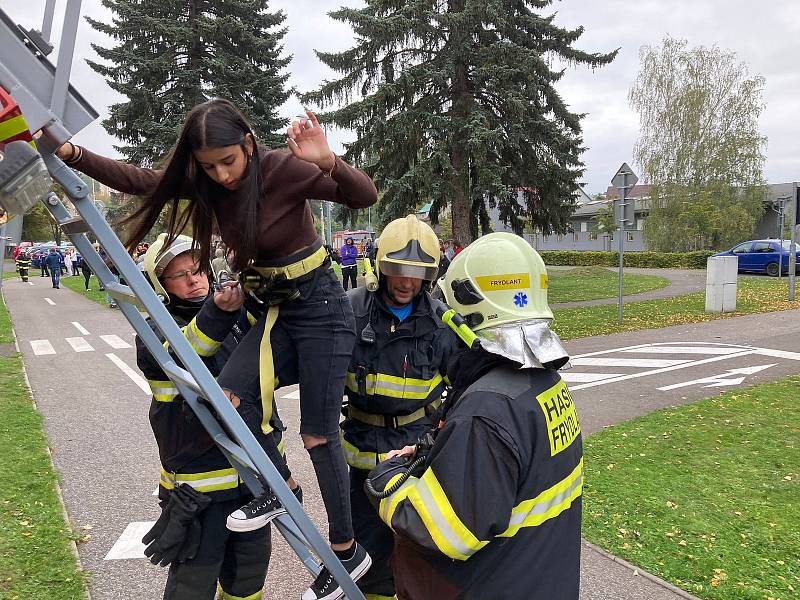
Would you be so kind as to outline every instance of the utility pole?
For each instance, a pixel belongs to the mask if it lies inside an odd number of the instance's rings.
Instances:
[[[619,190],[619,200],[615,202],[616,208],[615,215],[618,222],[619,246],[618,296],[618,317],[619,323],[623,322],[623,285],[624,263],[624,238],[628,222],[635,226],[635,199],[627,199],[628,190],[634,186],[638,180],[637,176],[627,164],[623,163],[611,181],[612,185]]]
[[[0,289],[2,289],[3,283],[4,270],[5,262],[6,240],[6,235],[7,223],[4,221],[0,227]],[[4,217],[7,218],[8,214]]]
[[[784,231],[785,224],[786,202],[793,196],[782,196],[777,198],[778,208],[775,212],[778,214],[779,234],[779,247],[780,249],[778,259],[778,278],[782,278],[782,263]]]
[[[793,182],[792,206],[791,227],[791,238],[789,251],[788,296],[789,301],[795,301],[796,277],[797,228],[800,221],[800,189],[797,182]]]

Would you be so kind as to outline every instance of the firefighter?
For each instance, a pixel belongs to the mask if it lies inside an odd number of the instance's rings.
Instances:
[[[29,255],[26,250],[22,250],[18,255],[16,259],[16,267],[23,282],[28,282],[28,272],[31,267],[31,260]]]
[[[243,533],[226,529],[227,514],[253,498],[233,467],[211,439],[200,422],[183,402],[176,387],[137,336],[137,364],[149,383],[153,396],[149,414],[162,465],[159,489],[162,516],[143,540],[148,546],[145,552],[153,562],[170,566],[164,596],[168,600],[213,600],[219,583],[223,598],[261,598],[271,549],[269,528]],[[192,239],[181,235],[165,248],[167,234],[162,234],[150,247],[145,255],[144,268],[146,275],[187,339],[213,375],[217,375],[235,347],[250,327],[246,311],[242,307],[243,293],[235,283],[224,284],[212,292],[208,276],[200,272],[196,256],[191,251]],[[274,435],[278,437],[283,429],[273,410]],[[260,430],[261,415],[255,415],[248,424]]]
[[[400,600],[446,600],[460,598],[503,600],[518,599],[577,600],[579,593],[580,533],[583,468],[581,434],[573,400],[557,370],[568,362],[569,358],[557,335],[548,328],[553,316],[547,302],[547,274],[541,257],[523,238],[507,233],[493,233],[480,238],[454,258],[445,279],[439,282],[448,305],[460,313],[478,337],[470,348],[457,351],[447,369],[452,386],[438,431],[429,447],[403,448],[371,472],[367,484],[377,494],[383,491],[385,498],[370,497],[381,517],[397,534],[392,564]]]
[[[354,289],[348,293],[355,314],[357,340],[346,379],[347,419],[341,424],[345,456],[350,468],[352,518],[356,538],[373,558],[373,565],[358,584],[368,600],[375,600],[394,597],[394,585],[389,560],[394,543],[391,529],[383,523],[365,495],[364,482],[368,473],[389,451],[414,443],[432,427],[431,416],[440,403],[440,398],[445,387],[446,363],[457,347],[457,338],[435,313],[445,305],[431,297],[428,289],[438,273],[439,247],[437,236],[429,226],[411,215],[391,222],[383,230],[376,254],[378,289],[369,293],[367,286]]]

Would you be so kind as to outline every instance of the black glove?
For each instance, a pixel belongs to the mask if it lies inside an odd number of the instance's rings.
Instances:
[[[199,546],[201,529],[199,516],[211,501],[209,497],[196,491],[190,486],[183,484],[176,487],[171,493],[170,500],[161,517],[150,531],[143,538],[143,543],[149,543],[144,553],[153,564],[159,564],[163,567],[177,560],[187,560],[195,556]]]

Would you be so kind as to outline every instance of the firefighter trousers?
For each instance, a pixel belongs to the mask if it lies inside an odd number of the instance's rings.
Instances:
[[[271,550],[270,525],[254,531],[237,533],[227,529],[226,521],[229,514],[240,507],[248,498],[242,497],[231,500],[211,503],[201,515],[202,529],[200,546],[194,559],[178,564],[170,564],[163,600],[214,600],[219,585],[222,599],[233,600],[244,598],[255,600],[259,598],[264,586]]]

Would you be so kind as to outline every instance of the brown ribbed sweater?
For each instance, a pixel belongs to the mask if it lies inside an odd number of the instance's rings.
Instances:
[[[371,206],[377,199],[377,191],[371,179],[364,173],[354,168],[337,157],[333,175],[327,178],[316,165],[296,158],[285,150],[261,150],[261,164],[265,195],[260,200],[258,214],[259,225],[258,259],[269,261],[286,257],[311,244],[318,238],[308,199],[333,201],[355,209]],[[142,168],[95,154],[83,148],[81,159],[69,165],[117,191],[147,198],[152,194],[161,176],[161,171]],[[239,235],[232,211],[226,209],[226,202],[231,196],[223,191],[213,207],[223,241],[235,249]]]

